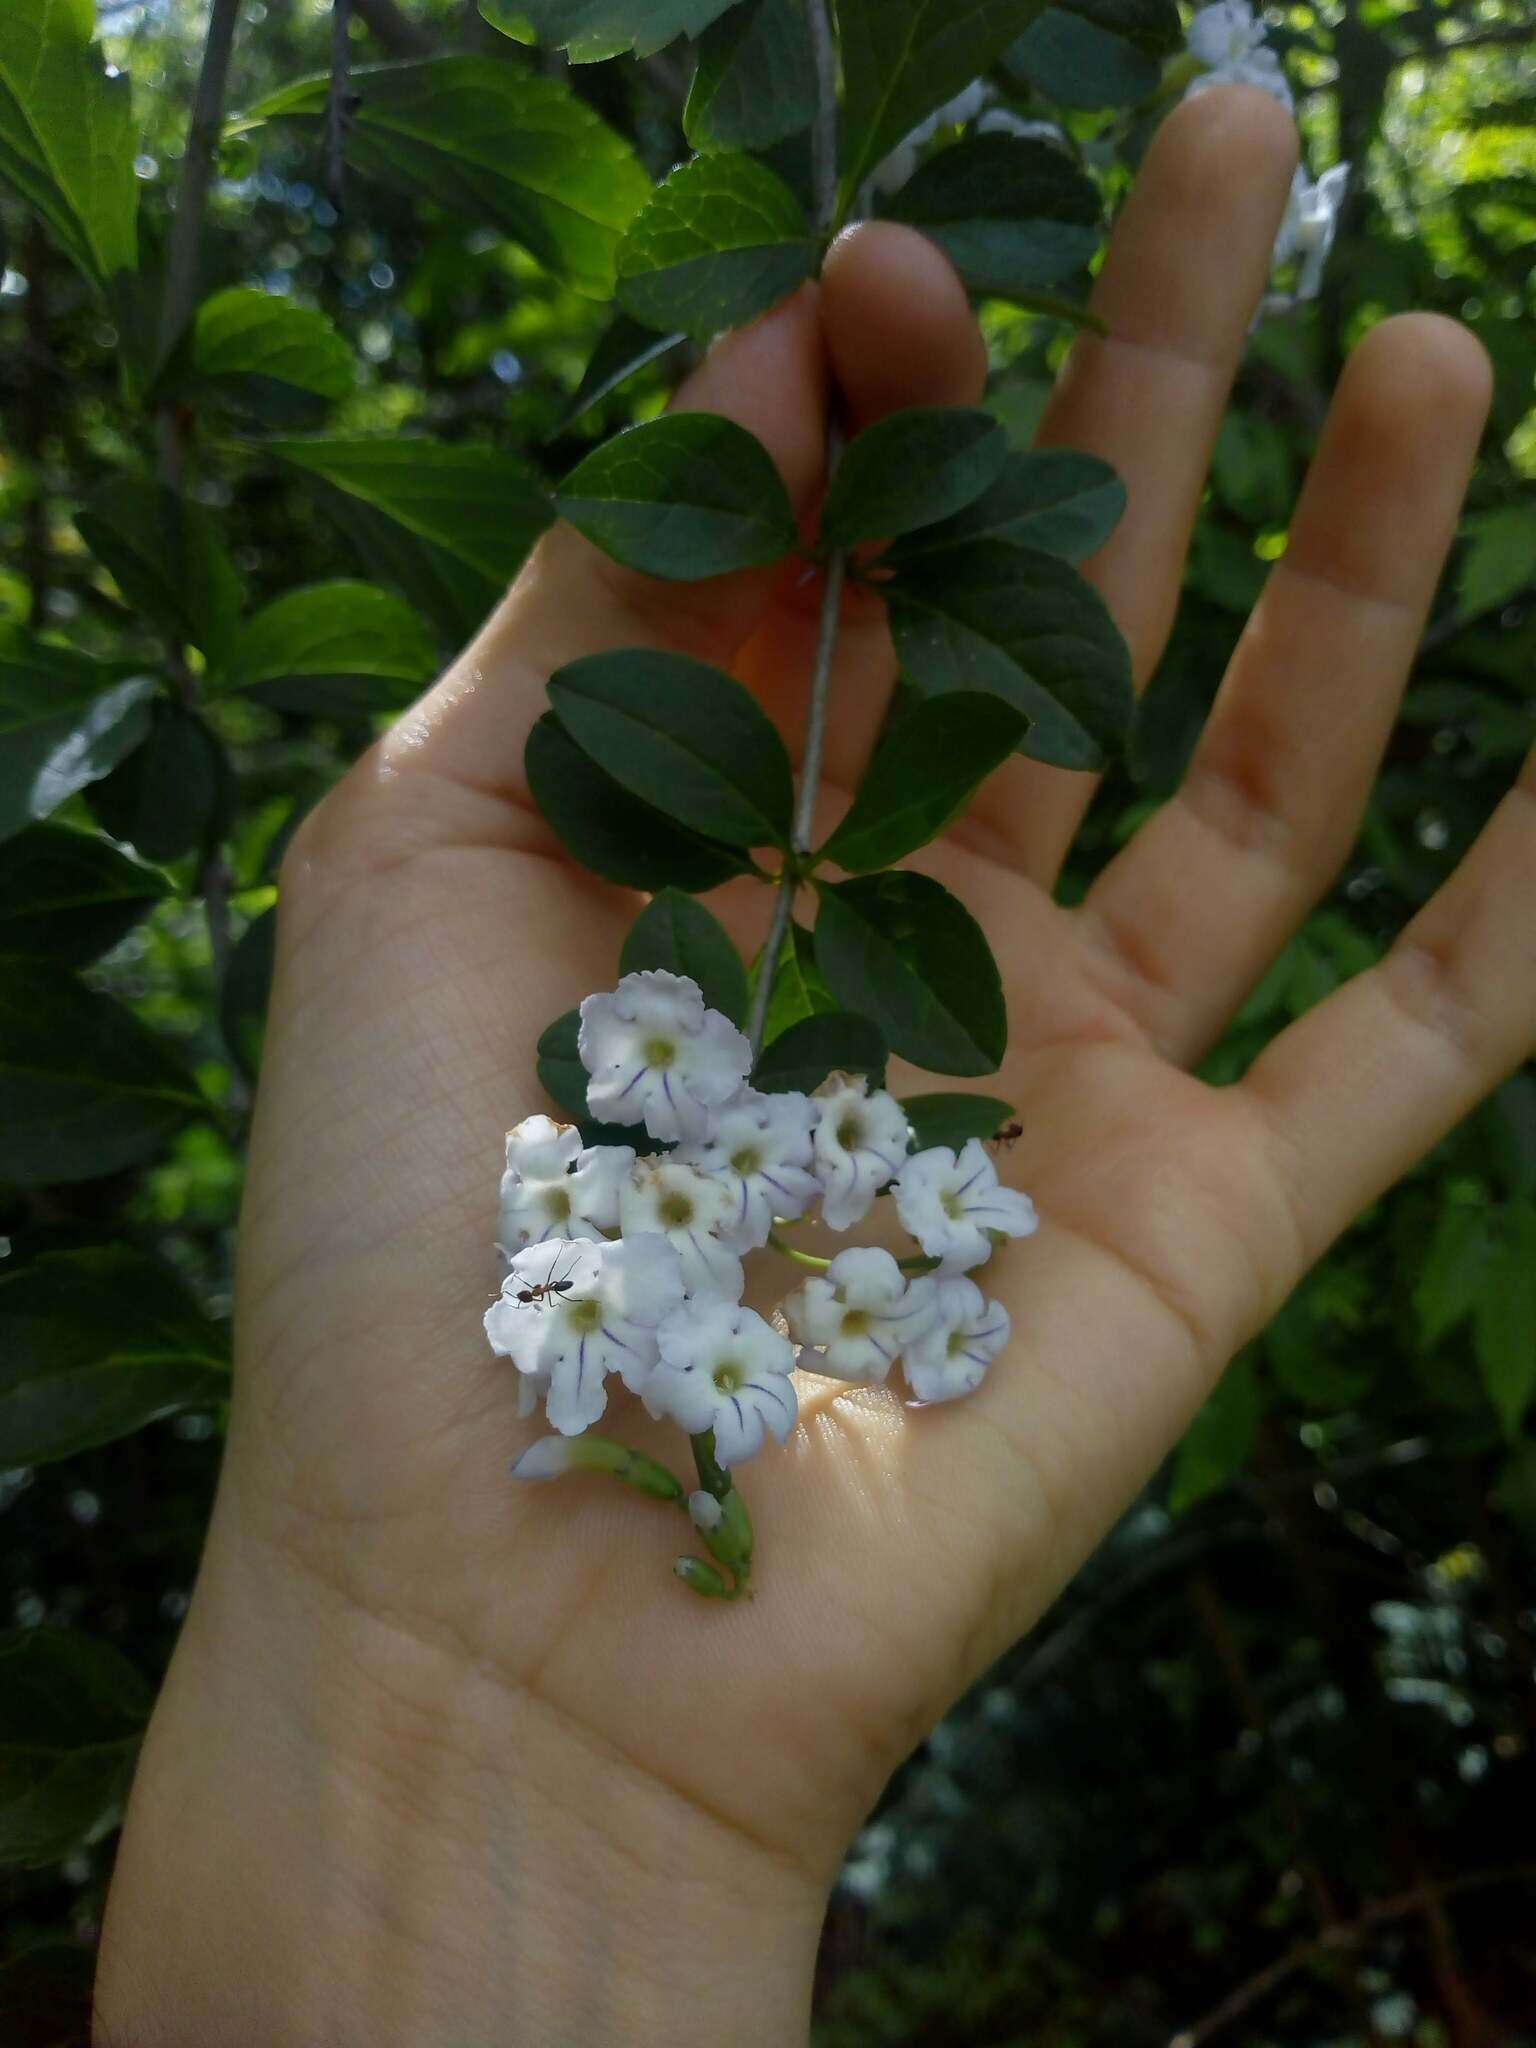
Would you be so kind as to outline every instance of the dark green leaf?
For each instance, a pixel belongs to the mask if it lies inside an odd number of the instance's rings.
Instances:
[[[878,1027],[865,1016],[831,1010],[806,1017],[783,1032],[762,1052],[752,1075],[752,1085],[763,1092],[811,1092],[835,1071],[868,1076],[873,1086],[883,1085],[887,1053],[884,1039]]]
[[[844,81],[844,114],[841,152],[843,211],[871,170],[917,125],[993,65],[1038,14],[1044,0],[901,0],[836,0]]]
[[[1493,1244],[1489,1211],[1484,1206],[1452,1201],[1441,1209],[1415,1282],[1412,1302],[1422,1344],[1427,1348],[1435,1346],[1473,1312]]]
[[[564,82],[489,57],[444,56],[351,73],[360,104],[348,130],[347,158],[361,173],[414,198],[426,199],[472,222],[499,229],[582,292],[606,298],[612,290],[614,253],[620,237],[646,198],[650,183],[626,140],[600,120]],[[317,130],[326,115],[330,79],[321,77],[284,87],[250,111],[246,122],[294,118]]]
[[[705,892],[746,869],[739,851],[686,830],[671,817],[636,798],[586,756],[552,712],[544,715],[531,730],[525,753],[525,768],[531,794],[556,834],[579,862],[607,880],[646,891],[672,886],[694,893]]]
[[[579,1011],[573,1009],[551,1023],[540,1036],[537,1047],[537,1075],[547,1094],[580,1128],[584,1143],[590,1146],[607,1145],[634,1146],[640,1134],[635,1126],[610,1125],[591,1118],[587,1106],[588,1074],[578,1055]],[[667,1150],[646,1139],[647,1151]]]
[[[599,340],[561,422],[561,432],[642,368],[664,355],[688,338],[681,332],[658,335],[654,329],[621,313],[614,318]]]
[[[1031,720],[1020,751],[1056,766],[1098,769],[1129,733],[1134,707],[1128,652],[1099,594],[1071,567],[1040,551],[984,539],[965,549],[953,549],[904,561],[887,591],[892,632],[904,674],[925,695],[986,689],[1004,697]]]
[[[15,959],[0,977],[0,1178],[28,1188],[101,1176],[138,1163],[158,1148],[187,1118],[205,1105],[193,1077],[177,1050],[120,1004],[92,992],[54,965]]]
[[[881,211],[922,230],[941,246],[972,291],[1006,298],[1040,291],[1083,268],[1098,247],[1101,204],[1097,188],[1060,149],[1042,140],[988,132],[962,141],[925,161]]]
[[[120,1817],[138,1747],[154,1699],[135,1668],[108,1643],[76,1632],[41,1627],[0,1633],[0,1865],[33,1869],[59,1860],[71,1850],[100,1838]]]
[[[748,995],[746,972],[736,948],[716,918],[693,898],[670,888],[659,892],[640,914],[625,939],[619,960],[622,975],[656,968],[690,978],[700,986],[706,1005],[740,1024],[747,1013]]]
[[[816,957],[830,990],[844,1008],[870,1017],[879,1025],[892,1051],[933,1072],[982,1075],[997,1069],[1008,1044],[1006,1010],[999,972],[982,930],[961,903],[932,878],[896,871],[820,888],[821,908],[816,930]]]
[[[631,793],[696,833],[742,847],[787,843],[793,806],[792,772],[783,743],[771,722],[743,686],[724,672],[680,655],[636,647],[585,657],[558,670],[549,681],[549,700],[562,725],[586,754]]]
[[[617,261],[619,301],[634,318],[662,330],[679,329],[701,340],[754,319],[814,273],[819,249],[795,195],[774,172],[744,153],[723,151],[696,158],[676,169],[652,195],[620,245]]]
[[[964,811],[982,781],[1019,747],[1028,721],[1000,697],[979,693],[959,692],[921,701],[885,731],[849,811],[820,853],[853,873],[888,867],[939,835]]]
[[[293,439],[268,443],[266,449],[322,486],[321,502],[345,530],[376,578],[396,586],[452,633],[468,635],[481,622],[554,514],[552,504],[532,472],[521,462],[489,446],[396,438],[392,440]]]
[[[1075,563],[1094,552],[1107,538],[1125,509],[1125,486],[1111,466],[1095,457],[1067,450],[1011,451],[996,482],[976,500],[951,517],[908,534],[883,558],[892,567],[917,555],[991,539],[1031,547]]]
[[[9,1467],[59,1460],[131,1433],[155,1420],[190,1407],[210,1407],[229,1397],[226,1333],[204,1317],[169,1268],[147,1255],[122,1244],[43,1254],[0,1282],[0,1462]]]
[[[740,0],[705,32],[699,43],[697,67],[683,116],[685,133],[696,151],[722,147],[762,150],[809,126],[817,108],[817,82],[805,0]]]
[[[1183,33],[1174,0],[1061,0],[1043,11],[1008,54],[1009,67],[1023,80],[1066,107],[1089,108],[1133,104],[1152,95],[1161,81],[1163,61],[1179,48]]]
[[[40,955],[76,967],[107,951],[169,891],[164,876],[130,859],[105,840],[90,834],[51,825],[36,825],[0,846],[0,954]]]
[[[1474,1345],[1485,1386],[1507,1437],[1515,1439],[1536,1395],[1536,1207],[1521,1202],[1506,1209],[1499,1247],[1489,1261],[1474,1309]]]
[[[1458,604],[1462,616],[1469,619],[1505,605],[1529,585],[1536,585],[1536,506],[1523,499],[1469,515],[1462,525],[1467,544],[1457,577]]]
[[[162,397],[215,398],[280,424],[309,424],[333,402],[347,396],[356,384],[356,367],[350,346],[323,314],[278,295],[247,287],[234,287],[214,294],[198,307],[192,325],[157,384]]]
[[[437,666],[434,648],[415,611],[393,594],[361,582],[337,581],[294,589],[267,606],[239,629],[217,679],[222,687],[243,692],[274,708],[316,716],[347,717],[404,707],[433,675]]]
[[[927,1093],[901,1099],[913,1132],[913,1149],[918,1151],[942,1145],[957,1151],[972,1139],[991,1140],[1014,1119],[1014,1109],[1008,1102],[985,1095],[961,1093]]]
[[[76,516],[75,524],[94,555],[111,572],[129,606],[173,640],[190,643],[212,657],[223,646],[238,617],[242,600],[238,576],[212,519],[204,509],[158,483],[122,474],[104,485]]]
[[[792,921],[781,948],[764,1024],[764,1044],[771,1044],[793,1025],[810,1016],[836,1009],[836,1005],[815,962],[812,932]],[[755,992],[756,978],[765,968],[761,953],[754,965],[752,984]]]
[[[73,794],[106,774],[147,736],[156,684],[147,677],[116,680],[116,672],[83,656],[15,633],[0,636],[0,840],[47,816]]]
[[[1326,1315],[1315,1312],[1309,1290],[1305,1286],[1295,1291],[1268,1326],[1261,1341],[1263,1352],[1280,1387],[1302,1406],[1320,1413],[1337,1414],[1352,1408],[1371,1388],[1379,1355],[1370,1347],[1358,1344],[1348,1346],[1336,1357],[1330,1342],[1334,1332]]]
[[[232,801],[232,772],[222,745],[204,721],[175,702],[164,699],[155,704],[151,731],[145,743],[88,792],[87,801],[94,816],[112,836],[128,843],[146,860],[164,863],[210,847],[223,834]]]
[[[1171,1514],[1181,1514],[1230,1481],[1244,1467],[1256,1441],[1264,1406],[1250,1357],[1245,1353],[1234,1361],[1191,1423],[1175,1455],[1168,1503]]]
[[[796,525],[787,492],[771,456],[755,436],[729,419],[705,412],[679,412],[632,427],[605,443],[567,475],[554,500],[560,513],[610,556],[639,571],[674,580],[694,580],[777,560],[796,544]]]
[[[732,0],[480,0],[481,12],[488,21],[517,40],[565,50],[573,63],[598,61],[633,50],[640,57],[650,56],[680,36],[699,36]]]
[[[99,48],[94,44],[95,10],[92,0],[6,0],[0,11],[0,183],[10,186],[43,219],[64,252],[92,280],[102,286],[136,268],[138,185],[132,169],[139,135],[131,107],[129,80],[123,73],[108,76]]]
[[[91,2023],[94,1958],[88,1949],[59,1942],[28,1949],[0,1969],[0,2037],[12,2048],[91,2048]]]
[[[254,917],[232,950],[220,992],[219,1017],[221,1034],[228,1049],[247,1078],[254,1080],[259,1067],[275,961],[276,911],[274,906]]]
[[[981,408],[933,407],[896,411],[867,427],[849,444],[833,476],[822,514],[821,537],[833,546],[848,547],[865,540],[894,537],[958,510],[987,490],[1001,472],[1007,455],[1007,439],[997,419]]]

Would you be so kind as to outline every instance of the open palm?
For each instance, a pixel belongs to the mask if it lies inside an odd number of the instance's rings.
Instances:
[[[598,1480],[523,1491],[505,1473],[524,1440],[513,1373],[483,1347],[501,1130],[544,1104],[533,1074],[537,1032],[590,989],[610,986],[635,900],[572,867],[525,796],[520,756],[550,670],[581,653],[644,640],[734,666],[796,741],[816,595],[766,571],[680,591],[616,570],[568,530],[550,535],[479,642],[306,824],[285,869],[279,971],[242,1237],[238,1387],[225,1482],[190,1634],[217,1637],[215,1606],[270,1571],[267,1608],[315,1615],[346,1641],[362,1719],[376,1695],[402,1718],[459,1685],[533,1775],[577,1772],[647,1815],[677,1809],[824,1878],[888,1772],[967,1682],[1039,1613],[1168,1449],[1225,1364],[1348,1220],[1529,1050],[1536,1021],[1536,950],[1527,909],[1536,853],[1531,775],[1393,954],[1282,1036],[1240,1086],[1215,1091],[1187,1073],[1335,873],[1350,844],[1455,522],[1487,395],[1477,346],[1446,323],[1410,317],[1373,333],[1345,372],[1290,539],[1236,656],[1186,783],[1070,913],[1049,892],[1088,793],[1083,780],[1018,761],[993,780],[963,824],[921,859],[978,917],[1004,970],[1012,1046],[997,1082],[1024,1127],[1006,1170],[1039,1204],[1040,1235],[1001,1254],[987,1276],[1012,1313],[1015,1341],[972,1400],[914,1414],[894,1392],[804,1379],[799,1432],[744,1470],[762,1562],[755,1599],[727,1609],[687,1597],[665,1571],[682,1519]],[[1116,235],[1095,299],[1110,339],[1078,342],[1045,433],[1115,462],[1130,490],[1124,527],[1091,568],[1147,674],[1165,638],[1206,463],[1291,175],[1290,129],[1270,100],[1244,90],[1209,94],[1165,124]],[[679,402],[732,413],[769,445],[802,505],[818,492],[828,367],[854,424],[898,404],[972,401],[984,367],[977,335],[944,259],[905,229],[865,228],[836,248],[823,281],[713,353]],[[834,693],[825,802],[834,817],[866,757],[895,673],[878,604],[849,602]],[[746,948],[760,944],[768,895],[748,881],[715,902]],[[605,1428],[675,1458],[676,1448],[618,1393]]]

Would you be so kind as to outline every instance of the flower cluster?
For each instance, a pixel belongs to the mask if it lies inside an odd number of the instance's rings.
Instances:
[[[1293,95],[1277,55],[1266,43],[1266,25],[1247,0],[1220,0],[1199,10],[1192,18],[1187,34],[1188,53],[1207,68],[1187,87],[1190,95],[1223,83],[1249,84],[1268,93],[1289,110],[1294,106]]]
[[[932,1403],[972,1391],[1009,1337],[1009,1316],[968,1277],[1005,1240],[1030,1234],[1038,1221],[1028,1197],[1003,1187],[981,1141],[914,1152],[902,1105],[862,1079],[834,1073],[815,1094],[758,1092],[749,1085],[750,1044],[688,978],[654,969],[625,976],[614,992],[589,996],[581,1006],[578,1042],[592,1118],[641,1128],[653,1148],[583,1144],[578,1130],[537,1114],[508,1133],[497,1237],[508,1271],[484,1322],[492,1348],[517,1367],[524,1414],[540,1403],[561,1438],[577,1437],[605,1414],[611,1377],[637,1395],[651,1415],[712,1439],[718,1465],[728,1469],[754,1454],[770,1436],[783,1443],[796,1422],[795,1365],[846,1381],[881,1382],[898,1362],[914,1395]],[[852,1247],[827,1260],[785,1247],[779,1231],[816,1213],[838,1233],[859,1224],[886,1191],[919,1252],[907,1261],[876,1247]],[[768,1319],[743,1303],[746,1256],[772,1243],[812,1270]],[[548,1439],[519,1461],[522,1477],[548,1477],[576,1462]]]

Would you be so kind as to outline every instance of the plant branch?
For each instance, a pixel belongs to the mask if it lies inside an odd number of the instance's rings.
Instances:
[[[837,215],[838,173],[838,121],[836,52],[826,0],[810,0],[808,15],[812,53],[818,81],[817,112],[812,131],[813,169],[816,227],[821,234],[829,234]]]
[[[325,117],[325,182],[327,198],[338,213],[342,210],[345,172],[345,150],[355,105],[350,85],[350,26],[352,15],[352,0],[332,0],[330,51],[330,78]]]

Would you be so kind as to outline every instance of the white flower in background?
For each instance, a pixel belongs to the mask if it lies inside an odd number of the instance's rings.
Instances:
[[[866,184],[865,191],[880,196],[891,196],[906,183],[915,169],[922,149],[937,133],[941,127],[961,125],[974,119],[986,106],[992,93],[987,80],[978,78],[911,130],[876,167]]]
[[[979,1139],[973,1138],[958,1152],[940,1145],[907,1159],[895,1184],[895,1204],[903,1225],[929,1256],[942,1260],[942,1272],[957,1273],[986,1261],[999,1239],[1032,1235],[1039,1223],[1030,1197],[999,1185],[996,1169]]]
[[[688,1294],[712,1294],[738,1301],[745,1282],[740,1257],[721,1240],[720,1232],[731,1224],[735,1212],[731,1190],[692,1165],[667,1159],[637,1164],[619,1195],[619,1222],[625,1240],[636,1233],[659,1233],[671,1244],[679,1260],[684,1286]]]
[[[797,1419],[797,1399],[790,1375],[795,1361],[791,1345],[754,1311],[715,1297],[692,1301],[666,1318],[657,1333],[660,1358],[642,1393],[651,1416],[675,1421],[691,1435],[713,1430],[717,1462],[729,1468],[756,1453],[769,1433],[783,1443]]]
[[[1266,25],[1245,0],[1219,0],[1195,13],[1187,32],[1188,52],[1208,68],[1191,82],[1187,90],[1188,96],[1220,84],[1236,83],[1252,85],[1267,92],[1290,110],[1294,99],[1277,55],[1265,45]]]
[[[739,1094],[752,1060],[747,1038],[723,1014],[706,1008],[697,983],[663,970],[649,970],[624,976],[613,993],[588,996],[580,1006],[578,1053],[591,1078],[587,1097],[592,1116],[619,1124],[643,1122],[651,1137],[666,1141],[704,1137],[711,1113]]]
[[[803,1360],[809,1370],[852,1382],[882,1382],[899,1355],[929,1326],[937,1307],[936,1282],[924,1275],[908,1281],[890,1252],[875,1247],[853,1247],[833,1258],[825,1275],[812,1276],[783,1302],[783,1313],[796,1340],[821,1355]]]
[[[1349,177],[1349,165],[1341,163],[1332,167],[1316,181],[1308,180],[1304,169],[1297,169],[1275,247],[1273,261],[1276,267],[1293,260],[1299,265],[1292,296],[1295,300],[1315,299],[1320,289],[1323,272],[1334,241]]]
[[[594,1238],[617,1225],[619,1191],[634,1164],[635,1154],[629,1147],[584,1148],[578,1130],[541,1115],[525,1119],[507,1135],[507,1167],[501,1182],[498,1244],[509,1258],[526,1245],[551,1239]]]
[[[657,1357],[656,1327],[682,1302],[684,1290],[679,1259],[664,1237],[638,1234],[615,1244],[581,1239],[548,1241],[516,1253],[498,1299],[486,1313],[485,1328],[493,1350],[512,1359],[520,1373],[547,1379],[546,1410],[550,1424],[564,1435],[575,1435],[600,1418],[606,1406],[605,1377],[616,1371],[635,1392],[644,1385]]]
[[[801,1216],[822,1191],[812,1170],[815,1108],[809,1097],[798,1093],[763,1094],[745,1089],[739,1099],[713,1114],[708,1137],[679,1148],[670,1158],[694,1166],[727,1191],[730,1202],[730,1218],[717,1229],[723,1242],[740,1253],[761,1247],[767,1242],[775,1217],[793,1219]]]
[[[936,1310],[926,1329],[906,1347],[902,1362],[903,1375],[918,1398],[928,1402],[947,1401],[975,1390],[996,1355],[1008,1341],[1011,1325],[1007,1311],[998,1303],[986,1300],[980,1288],[968,1278],[935,1279]]]
[[[831,1229],[842,1231],[864,1218],[880,1188],[897,1176],[906,1157],[910,1132],[906,1114],[897,1101],[883,1090],[870,1094],[865,1080],[835,1073],[813,1099],[817,1117],[814,1135],[814,1170],[823,1190],[822,1218]]]
[[[1057,123],[1023,116],[1008,107],[999,105],[987,109],[974,121],[975,134],[1002,133],[1021,138],[1044,141],[1060,146],[1064,143],[1063,131]]]

